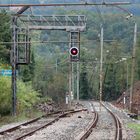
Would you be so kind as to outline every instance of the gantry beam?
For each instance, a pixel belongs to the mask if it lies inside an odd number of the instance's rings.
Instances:
[[[23,8],[22,6],[20,10],[19,8],[19,10],[16,14],[20,15],[21,14],[27,10],[30,6],[23,6]]]
[[[45,16],[39,16],[23,15],[19,15],[18,17],[19,21],[18,19],[19,22],[24,22],[25,24],[29,29],[30,30],[58,30],[75,31],[84,31],[86,27],[86,22],[87,20],[85,16],[83,15],[61,15]],[[19,25],[21,25],[20,23]]]
[[[74,27],[68,26],[62,26],[64,27],[60,26],[28,26],[29,30],[59,30],[72,31],[81,31],[81,32],[85,30],[85,27],[77,26],[72,26]]]
[[[89,6],[96,5],[94,6],[99,5],[103,5],[107,6],[111,5],[109,6],[114,5],[128,5],[132,3],[128,2],[111,2],[105,3],[107,2],[97,3],[90,3],[86,2],[84,3],[60,3],[46,4],[0,4],[0,7],[22,7],[27,6],[31,7],[40,6],[46,6],[50,7],[57,6]]]

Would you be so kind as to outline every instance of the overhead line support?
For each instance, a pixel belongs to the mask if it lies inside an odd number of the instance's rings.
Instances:
[[[135,21],[134,30],[134,37],[133,46],[132,50],[133,48],[132,53],[132,59],[131,74],[131,81],[130,96],[130,112],[133,112],[133,106],[132,108],[133,103],[133,99],[134,85],[134,79],[135,65],[136,50],[137,36],[137,24]]]
[[[99,3],[90,3],[84,2],[86,3],[62,3],[56,4],[58,3],[43,4],[0,4],[0,7],[29,7],[44,6],[52,7],[59,6],[89,6],[96,5],[94,6],[103,5],[107,6],[111,5],[109,6],[114,5],[129,5],[132,3],[128,2],[113,2],[105,3],[107,2]]]
[[[21,14],[27,10],[30,6],[23,6],[16,14],[20,15]]]
[[[12,20],[12,24],[13,28],[12,37],[13,43],[11,49],[11,58],[12,72],[12,115],[15,116],[16,114],[16,87],[17,89],[16,82],[16,72],[17,62],[16,64],[17,58],[16,52],[17,46],[17,42],[16,44],[17,40],[17,31],[16,27],[17,23],[17,17],[13,17]]]
[[[17,16],[13,16],[12,19],[12,39],[11,52],[11,56],[10,61],[11,59],[12,73],[12,86],[11,84],[12,90],[12,115],[15,116],[16,116],[17,112],[17,79],[16,81],[17,76],[16,78],[17,74],[16,72],[17,66],[17,46],[18,46],[17,44],[18,40],[17,33],[18,29],[17,28]],[[19,15],[26,11],[29,7],[30,6],[24,6],[16,13]]]

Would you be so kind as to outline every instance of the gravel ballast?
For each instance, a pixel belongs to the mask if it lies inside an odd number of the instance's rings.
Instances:
[[[115,132],[115,128],[114,121],[112,117],[107,111],[104,107],[101,107],[100,109],[100,104],[98,102],[94,102],[93,104],[96,111],[98,112],[99,118],[97,125],[94,129],[93,127],[93,130],[89,137],[88,136],[87,140],[114,140]]]
[[[24,140],[74,140],[74,139],[81,131],[85,129],[91,120],[91,118],[92,120],[94,116],[95,115],[90,113],[90,114],[85,111],[83,112],[78,113],[68,116],[70,117],[62,118],[58,121],[56,122],[52,125],[47,127],[48,128],[42,129],[43,130],[37,132],[33,135],[29,137],[28,137]]]

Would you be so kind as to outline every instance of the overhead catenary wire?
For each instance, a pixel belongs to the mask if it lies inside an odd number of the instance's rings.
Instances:
[[[25,43],[29,44],[27,43],[35,44],[33,43],[38,44],[52,43],[66,43],[66,44],[71,42],[69,41],[57,41],[53,40],[55,41],[49,40],[51,41],[36,41],[24,42],[26,41],[22,42],[17,42],[17,44],[27,44]],[[83,41],[78,41],[75,43],[82,43],[89,42],[100,41],[97,39],[93,40],[89,40]],[[104,42],[115,42],[118,40],[104,40]],[[0,44],[11,44],[14,42],[0,42]]]
[[[100,18],[102,23],[104,23],[104,20],[100,9],[97,4],[95,7],[98,14]],[[91,0],[96,3],[98,2],[95,0]],[[104,2],[105,1],[101,2],[104,3]]]
[[[22,7],[27,6],[32,7],[30,6],[34,7],[41,6],[39,7],[45,6],[52,7],[59,6],[63,7],[61,6],[89,6],[96,5],[94,6],[99,5],[103,5],[107,6],[111,5],[109,6],[113,5],[111,6],[116,5],[129,5],[132,3],[128,2],[112,2],[104,3],[106,2],[102,3],[90,3],[87,2],[83,3],[54,3],[40,4],[0,4],[0,7]]]
[[[48,68],[49,69],[57,67],[56,66],[56,63],[55,63],[53,64],[44,66],[43,64],[43,66],[39,66],[39,68]],[[64,61],[60,62],[57,63],[57,65],[61,65],[61,66],[65,64],[69,63],[69,59],[65,59]]]

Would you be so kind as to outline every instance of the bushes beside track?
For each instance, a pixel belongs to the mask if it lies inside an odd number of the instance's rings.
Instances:
[[[31,86],[31,84],[26,85],[26,84],[21,81],[18,80],[17,85],[17,113],[19,114],[25,111],[26,110],[32,109],[33,105],[35,105],[39,100],[39,93],[38,93],[34,90],[33,89]],[[0,114],[1,116],[10,114],[12,107],[12,100],[11,83],[11,78],[7,77],[4,77],[0,76]]]

